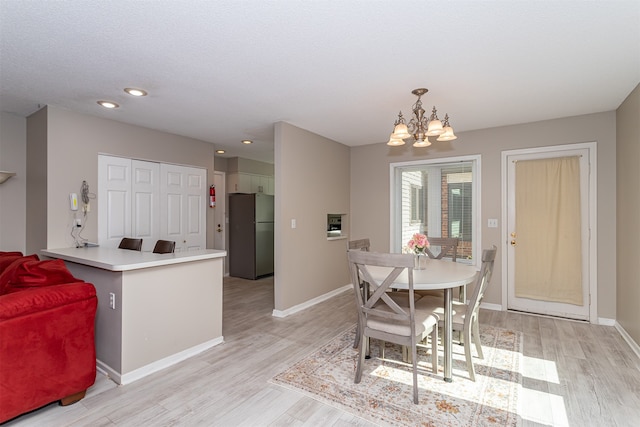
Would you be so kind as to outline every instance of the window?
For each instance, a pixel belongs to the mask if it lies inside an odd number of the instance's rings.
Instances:
[[[400,252],[414,233],[419,232],[424,233],[431,237],[456,237],[460,239],[458,250],[458,260],[467,262],[474,259],[477,230],[477,205],[479,186],[477,175],[479,156],[472,156],[456,159],[442,159],[392,164],[392,213],[392,251]]]

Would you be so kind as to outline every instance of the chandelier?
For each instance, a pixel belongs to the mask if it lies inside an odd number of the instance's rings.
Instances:
[[[412,137],[415,141],[413,147],[426,147],[432,145],[428,138],[429,137],[437,136],[437,141],[448,141],[455,140],[457,137],[449,123],[449,117],[446,113],[443,121],[438,120],[436,107],[434,105],[430,118],[425,117],[425,111],[422,107],[421,96],[427,93],[429,89],[423,88],[419,88],[412,91],[418,98],[412,109],[414,116],[407,124],[400,110],[400,112],[397,119],[394,124],[394,129],[387,144],[391,146],[399,146],[405,144],[405,139]]]

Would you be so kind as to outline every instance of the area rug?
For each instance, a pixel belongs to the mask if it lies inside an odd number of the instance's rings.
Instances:
[[[385,343],[384,360],[379,357],[380,342],[371,340],[371,358],[364,362],[362,380],[358,385],[354,383],[358,352],[353,346],[355,334],[355,326],[339,335],[283,372],[272,378],[270,382],[302,392],[320,401],[339,408],[379,425],[435,427],[450,426],[517,426],[520,422],[517,412],[518,404],[518,394],[522,381],[522,334],[513,331],[482,325],[480,329],[484,359],[474,358],[476,382],[470,380],[467,372],[463,346],[454,343],[453,382],[448,383],[443,380],[443,354],[438,355],[440,364],[437,376],[432,372],[429,350],[419,348],[419,404],[413,404],[411,365],[402,363],[401,348],[395,344]],[[471,351],[475,356],[475,345]]]

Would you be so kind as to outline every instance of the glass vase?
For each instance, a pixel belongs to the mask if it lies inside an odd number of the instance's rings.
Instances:
[[[428,256],[423,252],[417,252],[415,258],[415,264],[414,269],[417,270],[423,270],[426,268],[427,260]]]

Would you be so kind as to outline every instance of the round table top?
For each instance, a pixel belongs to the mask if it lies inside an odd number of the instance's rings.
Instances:
[[[477,271],[475,266],[445,260],[427,259],[426,268],[422,270],[413,269],[414,279],[414,290],[430,290],[452,288],[465,285],[471,282],[475,279]],[[373,278],[382,281],[392,269],[387,267],[366,266]],[[408,289],[408,281],[407,270],[404,270],[394,282],[394,288],[401,289]]]

